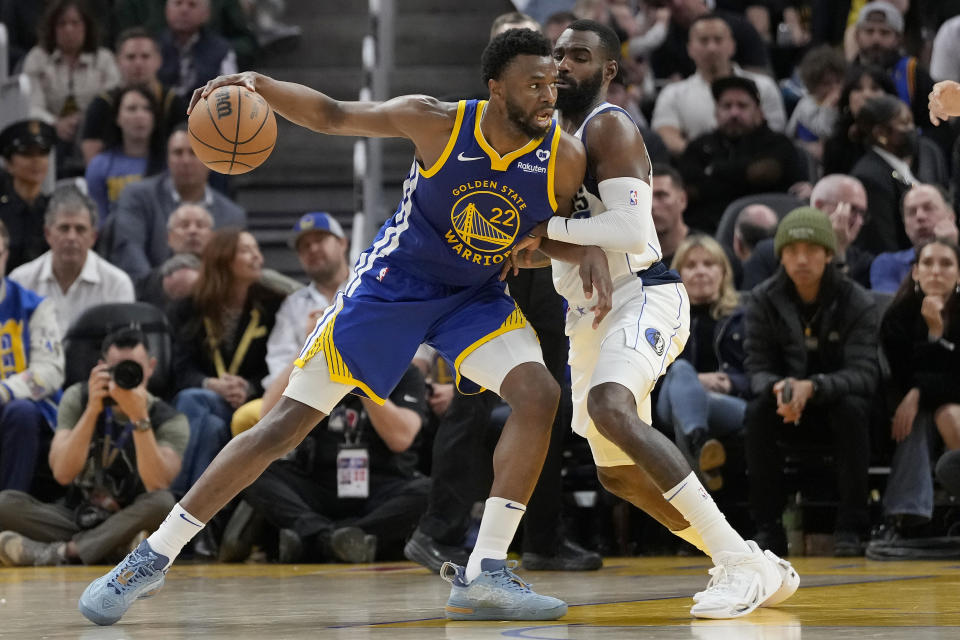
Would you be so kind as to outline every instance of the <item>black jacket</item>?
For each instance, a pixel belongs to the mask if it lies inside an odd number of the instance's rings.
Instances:
[[[850,394],[867,397],[874,393],[879,375],[878,354],[878,316],[876,306],[869,292],[836,271],[833,266],[828,265],[823,278],[819,297],[822,307],[818,336],[820,357],[824,372],[815,377],[819,388],[810,402],[816,404],[828,403]],[[782,267],[773,276],[759,285],[751,293],[747,306],[745,350],[747,372],[752,393],[757,396],[770,394],[774,383],[786,377],[805,379],[809,377],[807,355],[799,309],[800,302],[792,282]]]
[[[929,341],[928,336],[928,327],[921,314],[922,297],[910,294],[903,298],[892,302],[884,315],[881,326],[881,341],[897,391],[902,395],[914,387],[920,390],[920,408],[931,411],[946,403],[960,403],[960,318],[955,318],[946,325],[942,341]],[[955,294],[952,298],[955,310],[958,306]]]
[[[251,342],[239,365],[236,375],[246,379],[252,389],[249,398],[259,397],[263,393],[262,380],[268,373],[266,362],[266,346],[269,334],[275,323],[275,316],[286,295],[255,283],[250,288],[237,330],[231,343],[219,345],[225,368],[229,367],[243,335],[251,322],[253,309],[257,310],[259,330]],[[204,378],[218,376],[201,314],[197,309],[191,297],[176,302],[170,313],[174,331],[174,368],[177,390],[201,386]]]
[[[730,315],[720,318],[716,323],[712,344],[706,345],[700,344],[692,337],[696,335],[695,327],[691,326],[691,336],[680,356],[692,363],[696,363],[699,349],[712,349],[719,364],[719,371],[726,374],[731,382],[730,396],[746,397],[749,390],[749,381],[744,370],[744,308],[740,305]]]
[[[901,206],[903,196],[910,187],[903,177],[899,176],[883,158],[872,149],[868,149],[851,170],[851,175],[859,179],[866,190],[869,216],[856,239],[855,244],[875,255],[883,252],[907,249],[912,245],[904,230]],[[918,155],[911,168],[917,180],[924,183],[946,185],[949,180],[943,155],[934,143],[921,138]]]
[[[691,141],[680,158],[678,167],[684,179],[690,204],[684,214],[684,220],[688,226],[711,234],[715,232],[726,206],[738,198],[746,195],[769,192],[786,192],[790,186],[808,178],[807,167],[791,140],[782,134],[773,132],[765,125],[736,139],[728,138],[717,129],[706,133]]]

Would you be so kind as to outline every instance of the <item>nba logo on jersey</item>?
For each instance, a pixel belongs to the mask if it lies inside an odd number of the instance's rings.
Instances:
[[[383,267],[379,272],[379,273],[377,277],[377,281],[382,282],[389,269],[389,267]]]
[[[629,190],[629,204],[634,206],[638,204],[639,200],[639,196],[637,190]]]

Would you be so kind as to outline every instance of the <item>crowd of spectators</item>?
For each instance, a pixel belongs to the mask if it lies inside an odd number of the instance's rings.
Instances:
[[[553,40],[578,17],[606,22],[621,36],[623,61],[608,96],[636,119],[654,159],[652,213],[664,262],[680,273],[691,299],[691,335],[683,354],[667,369],[654,394],[654,426],[673,437],[707,488],[731,504],[748,503],[746,532],[780,555],[788,552],[783,509],[809,485],[828,485],[836,517],[826,526],[836,555],[862,555],[870,539],[886,544],[930,527],[942,492],[960,488],[960,254],[955,208],[960,196],[960,150],[957,124],[930,125],[926,97],[935,80],[957,78],[958,19],[921,1],[571,0],[515,2],[524,11],[498,17],[492,28],[541,27]],[[0,0],[0,20],[9,27],[11,71],[30,78],[31,117],[0,125],[0,275],[0,332],[0,561],[11,565],[107,561],[142,530],[152,529],[233,436],[249,428],[276,402],[292,365],[319,318],[349,274],[347,237],[334,215],[306,212],[289,233],[307,285],[292,282],[266,264],[245,214],[191,151],[183,107],[194,89],[217,75],[250,67],[271,44],[300,34],[277,19],[283,3],[234,0],[52,0],[34,3]],[[424,347],[384,406],[349,395],[288,458],[275,462],[194,545],[195,554],[244,561],[256,544],[281,561],[363,561],[408,556],[435,570],[441,560],[462,558],[489,479],[489,465],[465,466],[486,458],[507,410],[492,394],[470,398],[457,392],[449,364]],[[613,500],[583,468],[582,444],[569,436],[568,398],[558,412],[551,448],[523,530],[523,561],[532,568],[588,570],[601,564],[597,554],[626,548],[576,519],[586,509],[607,509]],[[83,380],[65,382],[65,342],[83,312],[101,303],[150,302],[167,317],[173,350],[163,359],[140,329],[123,327],[97,338],[100,356]],[[546,362],[568,393],[562,304],[546,271],[511,276],[509,288],[540,336]],[[806,476],[794,453],[814,447],[833,478]],[[156,367],[167,367],[172,383],[161,398],[145,388]],[[871,512],[870,464],[891,470]],[[141,376],[128,385],[117,372],[132,362]]]

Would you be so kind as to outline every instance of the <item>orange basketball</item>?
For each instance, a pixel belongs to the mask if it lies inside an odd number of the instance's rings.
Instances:
[[[241,86],[232,85],[218,88],[195,105],[189,117],[188,125],[191,147],[199,159],[209,168],[222,174],[240,174],[248,172],[263,163],[273,150],[277,135],[277,123],[272,109],[263,97]]]

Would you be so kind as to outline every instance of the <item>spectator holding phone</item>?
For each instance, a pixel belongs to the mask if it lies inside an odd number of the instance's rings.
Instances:
[[[745,365],[754,397],[748,404],[746,414],[746,447],[750,487],[750,507],[758,529],[755,541],[763,548],[786,554],[786,535],[780,520],[785,503],[782,446],[824,438],[832,443],[840,501],[835,528],[834,554],[840,556],[862,555],[861,538],[867,527],[867,473],[869,458],[868,426],[866,421],[878,374],[877,351],[877,315],[872,296],[830,263],[837,246],[831,219],[814,207],[803,207],[790,212],[779,224],[774,243],[782,265],[775,275],[753,289],[746,316]]]

